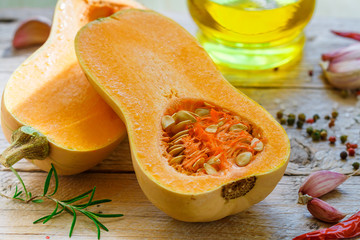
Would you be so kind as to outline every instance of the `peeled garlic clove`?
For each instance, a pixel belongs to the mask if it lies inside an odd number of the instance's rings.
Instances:
[[[333,190],[338,186],[348,179],[348,176],[340,173],[338,173],[331,171],[326,170],[322,170],[313,173],[309,175],[309,176],[304,182],[301,186],[299,190],[299,196],[307,194],[308,195],[312,197],[319,197]],[[302,203],[300,197],[299,199],[299,203]]]
[[[322,221],[330,223],[338,222],[346,216],[346,214],[344,214],[324,201],[320,199],[316,198],[312,198],[308,201],[307,205],[308,211],[316,218]]]
[[[30,46],[42,44],[46,41],[50,33],[51,25],[51,21],[48,19],[44,17],[37,17],[25,21],[25,22],[21,23],[19,27],[17,29],[14,35],[12,43],[13,47],[17,49],[25,48]]]
[[[348,60],[340,61],[335,62],[335,61],[330,62],[330,63],[327,70],[328,71],[335,73],[342,73],[358,71],[360,70],[360,58],[356,59],[352,59]]]
[[[325,61],[332,61],[336,59],[337,59],[337,61],[353,59],[360,57],[359,55],[358,57],[360,50],[360,44],[358,43],[354,44],[352,44],[346,47],[340,48],[324,54],[322,54],[322,60]]]

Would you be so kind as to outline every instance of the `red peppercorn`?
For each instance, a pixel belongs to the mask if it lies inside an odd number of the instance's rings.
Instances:
[[[346,142],[346,147],[347,149],[351,148],[355,149],[359,146],[356,144],[352,144],[348,142],[347,144]]]
[[[336,141],[336,137],[334,136],[330,136],[329,139],[328,139],[331,144],[334,144]]]
[[[310,118],[306,120],[306,123],[310,123],[310,124],[314,123],[314,119],[312,118]]]
[[[349,156],[354,156],[355,154],[355,150],[353,148],[349,148],[348,150]]]
[[[308,73],[309,76],[313,76],[313,70],[309,70]]]

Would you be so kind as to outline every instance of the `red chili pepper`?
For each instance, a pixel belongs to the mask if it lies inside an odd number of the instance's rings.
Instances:
[[[359,212],[350,217],[350,218],[328,228],[318,230],[301,235],[294,238],[293,240],[318,240],[337,239],[350,238],[355,237],[360,235],[360,212]]]
[[[306,123],[310,123],[310,124],[314,123],[314,119],[312,118],[310,118],[306,120]]]
[[[360,41],[360,33],[350,32],[345,32],[335,31],[331,30],[331,32],[339,36],[345,37],[348,38],[354,39],[358,41]]]

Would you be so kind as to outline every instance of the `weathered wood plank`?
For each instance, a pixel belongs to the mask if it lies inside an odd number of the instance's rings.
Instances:
[[[312,228],[326,227],[330,226],[313,219],[304,206],[296,204],[298,186],[305,177],[284,177],[274,191],[267,199],[242,213],[209,223],[187,223],[178,221],[169,217],[152,205],[146,198],[140,189],[133,174],[92,174],[88,173],[69,177],[60,177],[60,198],[68,198],[74,195],[97,186],[96,199],[105,198],[111,198],[113,202],[93,207],[92,210],[107,213],[124,213],[125,217],[121,219],[108,219],[103,221],[111,232],[101,234],[106,239],[191,239],[287,239],[308,231]],[[45,239],[45,236],[50,236],[50,239],[66,239],[71,221],[71,217],[66,215],[57,218],[44,225],[40,224],[32,225],[32,221],[50,212],[53,207],[52,203],[34,204],[15,203],[11,200],[0,198],[0,239],[25,239]],[[346,213],[352,213],[358,210],[359,195],[357,193],[360,189],[358,183],[360,177],[352,177],[335,191],[325,196],[324,199]],[[95,229],[90,222],[79,216],[73,239],[87,239],[96,237]],[[41,193],[41,187],[46,175],[42,173],[21,173],[24,180],[33,193]],[[15,179],[12,173],[6,172],[0,172],[0,191],[9,193],[14,190]]]

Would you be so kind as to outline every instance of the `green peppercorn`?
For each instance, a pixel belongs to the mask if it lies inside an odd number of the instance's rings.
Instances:
[[[294,114],[290,113],[289,115],[288,113],[288,118],[294,118],[295,120],[296,116]]]
[[[280,120],[280,124],[283,125],[287,124],[286,123],[286,119],[285,118],[281,118]]]
[[[308,127],[306,130],[306,132],[307,132],[310,137],[313,132],[313,128],[312,127]]]
[[[293,126],[295,122],[295,118],[290,118],[290,116],[287,120],[287,123],[289,126]]]
[[[343,135],[340,137],[341,143],[345,144],[344,143],[348,140],[347,139],[348,136],[347,135]]]
[[[354,170],[358,170],[360,166],[360,163],[358,162],[354,162],[352,165],[354,169]]]
[[[320,120],[320,116],[318,114],[314,114],[316,115],[313,115],[313,119],[315,123],[319,118]]]
[[[278,119],[282,119],[283,117],[283,111],[278,111],[276,114],[276,115]]]
[[[342,151],[340,154],[341,159],[344,160],[346,159],[348,155],[346,151]]]
[[[314,131],[311,135],[313,141],[319,141],[321,137],[319,132],[318,131]]]
[[[304,122],[300,120],[299,120],[295,123],[297,124],[297,128],[301,129],[303,126]]]
[[[299,120],[303,122],[307,121],[306,120],[306,115],[303,113],[302,113],[298,115],[298,120]]]
[[[332,118],[338,118],[336,117],[340,114],[336,111],[333,111],[331,115],[332,115]]]
[[[326,120],[330,120],[330,116],[328,115],[327,115],[323,118]]]
[[[327,138],[327,131],[326,130],[322,130],[321,129],[320,134],[322,140],[326,140]]]

